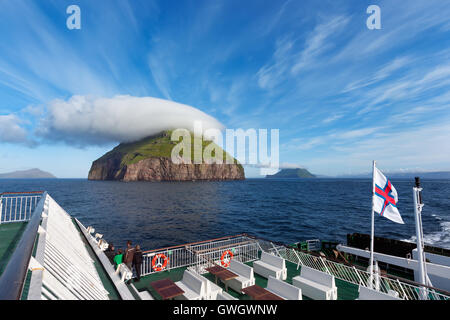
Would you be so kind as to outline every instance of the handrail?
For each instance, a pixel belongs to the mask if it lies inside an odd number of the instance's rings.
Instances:
[[[431,290],[450,297],[450,292],[446,291],[446,290],[430,286],[424,285],[420,283],[407,279],[401,277],[395,276],[388,274],[379,275],[381,276],[379,277],[393,280],[400,281],[405,284],[420,288],[421,287]],[[311,252],[306,252],[297,248],[293,248],[291,247],[285,246],[287,249],[300,252],[307,255],[318,258],[323,262],[322,258],[323,259],[328,262],[338,264],[355,269],[355,271],[359,279],[358,271],[368,273],[362,267],[351,264],[347,264],[340,261],[336,259],[329,257],[324,257],[318,254]]]
[[[29,192],[6,192],[0,193],[0,197],[2,195],[7,195],[24,194],[38,194],[38,193],[42,194],[46,191],[31,191]]]
[[[349,262],[343,262],[339,260],[332,257],[324,257],[317,253],[313,252],[306,252],[296,247],[289,247],[288,245],[278,242],[274,242],[270,240],[248,234],[243,234],[251,238],[258,239],[266,241],[271,242],[284,247],[288,249],[293,249],[295,253],[295,251],[301,252],[315,257],[320,258],[336,263],[348,266],[349,267],[353,267],[361,271],[366,271],[362,267],[355,265]],[[396,276],[386,274],[382,276],[394,280],[399,280],[402,282],[418,287],[422,287],[439,292],[445,295],[450,296],[450,292],[446,291],[446,290],[430,286],[424,285],[420,283],[411,280]]]
[[[28,268],[29,262],[33,249],[39,225],[40,225],[42,214],[47,196],[47,192],[44,192],[39,202],[34,211],[33,215],[26,228],[17,246],[4,271],[0,278],[0,300],[19,300],[21,296]]]
[[[281,242],[275,241],[265,238],[258,236],[257,236],[251,234],[245,233],[241,235],[244,236],[246,236],[250,238],[252,238],[256,240],[261,240],[272,243],[276,245],[285,247],[289,248],[289,246]]]
[[[228,248],[231,246],[238,246],[252,243],[255,241],[243,241],[235,243],[234,243],[217,247],[208,248],[206,249],[196,250],[189,248],[190,251],[192,251],[192,253],[197,254],[209,253],[210,252],[219,250],[223,249]],[[210,241],[214,241],[216,240],[212,240]]]
[[[162,248],[155,249],[144,251],[143,250],[143,254],[154,252],[163,251],[171,249],[178,248],[195,245],[199,244],[204,243],[221,240],[225,239],[238,238],[236,237],[246,236],[246,234],[238,234],[240,235],[227,236],[219,238],[208,240],[201,241],[197,242],[194,242],[186,244],[173,246]]]

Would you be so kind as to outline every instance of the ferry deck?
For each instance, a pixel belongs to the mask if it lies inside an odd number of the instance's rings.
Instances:
[[[0,299],[35,300],[159,300],[163,298],[152,284],[159,280],[168,279],[175,283],[182,282],[186,272],[190,272],[217,285],[221,292],[226,292],[230,300],[249,300],[255,298],[242,291],[227,287],[227,281],[216,281],[216,277],[206,270],[212,266],[219,266],[229,269],[230,263],[240,263],[252,268],[254,279],[253,285],[268,289],[268,276],[255,272],[255,265],[262,259],[262,255],[269,254],[284,262],[287,277],[278,280],[290,285],[294,284],[293,279],[304,274],[301,269],[312,270],[333,279],[338,295],[332,299],[343,300],[362,299],[360,292],[371,284],[380,294],[380,298],[388,296],[403,300],[450,300],[450,293],[436,288],[426,287],[412,281],[385,274],[378,274],[371,282],[370,274],[362,267],[339,261],[328,256],[318,254],[316,246],[321,244],[313,240],[306,250],[245,234],[236,235],[159,249],[144,251],[140,282],[135,280],[136,273],[122,266],[117,271],[103,252],[108,246],[107,239],[68,214],[47,192],[30,192],[28,193],[3,193],[0,197]],[[312,296],[301,291],[301,300],[309,300]]]

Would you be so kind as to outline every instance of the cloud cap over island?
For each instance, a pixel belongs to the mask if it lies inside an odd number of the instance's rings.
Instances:
[[[45,139],[61,141],[81,146],[90,145],[101,145],[113,142],[132,142],[165,130],[181,128],[193,130],[195,121],[201,121],[203,130],[214,128],[222,131],[225,127],[217,120],[198,109],[191,106],[153,97],[135,97],[127,95],[120,95],[108,98],[75,95],[66,101],[58,99],[50,103],[36,130],[37,134]]]

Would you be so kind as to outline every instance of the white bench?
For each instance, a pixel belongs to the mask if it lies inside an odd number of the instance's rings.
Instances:
[[[138,292],[138,293],[142,301],[143,300],[154,300],[154,299],[150,294],[149,292],[145,290],[146,291]]]
[[[254,272],[266,278],[269,278],[269,276],[275,277],[277,279],[286,280],[287,276],[287,270],[284,259],[280,257],[267,253],[263,251],[260,260],[254,262],[253,264]]]
[[[239,299],[235,298],[228,293],[223,291],[222,292],[217,294],[216,299],[217,300],[237,300]]]
[[[403,300],[398,297],[398,292],[391,292],[391,294],[384,293],[376,290],[365,287],[360,285],[359,288],[359,297],[355,300]]]
[[[255,283],[254,273],[253,268],[245,264],[235,260],[231,260],[229,268],[230,271],[238,275],[238,277],[227,281],[227,285],[237,292],[241,293],[243,288],[245,288],[254,285]]]
[[[109,245],[105,240],[101,239],[100,239],[97,244],[99,248],[101,251],[105,251],[109,246]]]
[[[302,293],[301,289],[276,278],[269,276],[268,280],[268,284],[266,290],[267,290],[280,297],[286,300],[302,300]]]
[[[121,280],[123,282],[127,281],[132,279],[133,272],[123,263],[122,263],[120,264],[119,264],[115,273],[118,274],[120,274]]]
[[[306,266],[302,266],[300,275],[293,278],[292,281],[293,285],[299,288],[301,288],[303,295],[315,300],[337,300],[337,288],[335,284],[335,280],[334,276],[308,267]]]
[[[223,289],[221,287],[210,281],[206,278],[194,272],[193,273],[194,275],[204,282],[205,288],[205,292],[203,293],[201,298],[205,300],[216,300],[217,294],[222,293]]]
[[[185,270],[183,274],[182,280],[174,283],[185,292],[183,293],[185,294],[175,297],[176,300],[200,300],[206,296],[206,291],[205,284],[199,277],[189,270]]]

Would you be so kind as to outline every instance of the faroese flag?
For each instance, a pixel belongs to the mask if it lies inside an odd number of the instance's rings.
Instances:
[[[375,192],[373,201],[374,203],[374,211],[387,218],[397,223],[404,224],[400,214],[397,208],[398,196],[396,190],[389,180],[375,167],[374,170],[375,170],[374,174]]]

